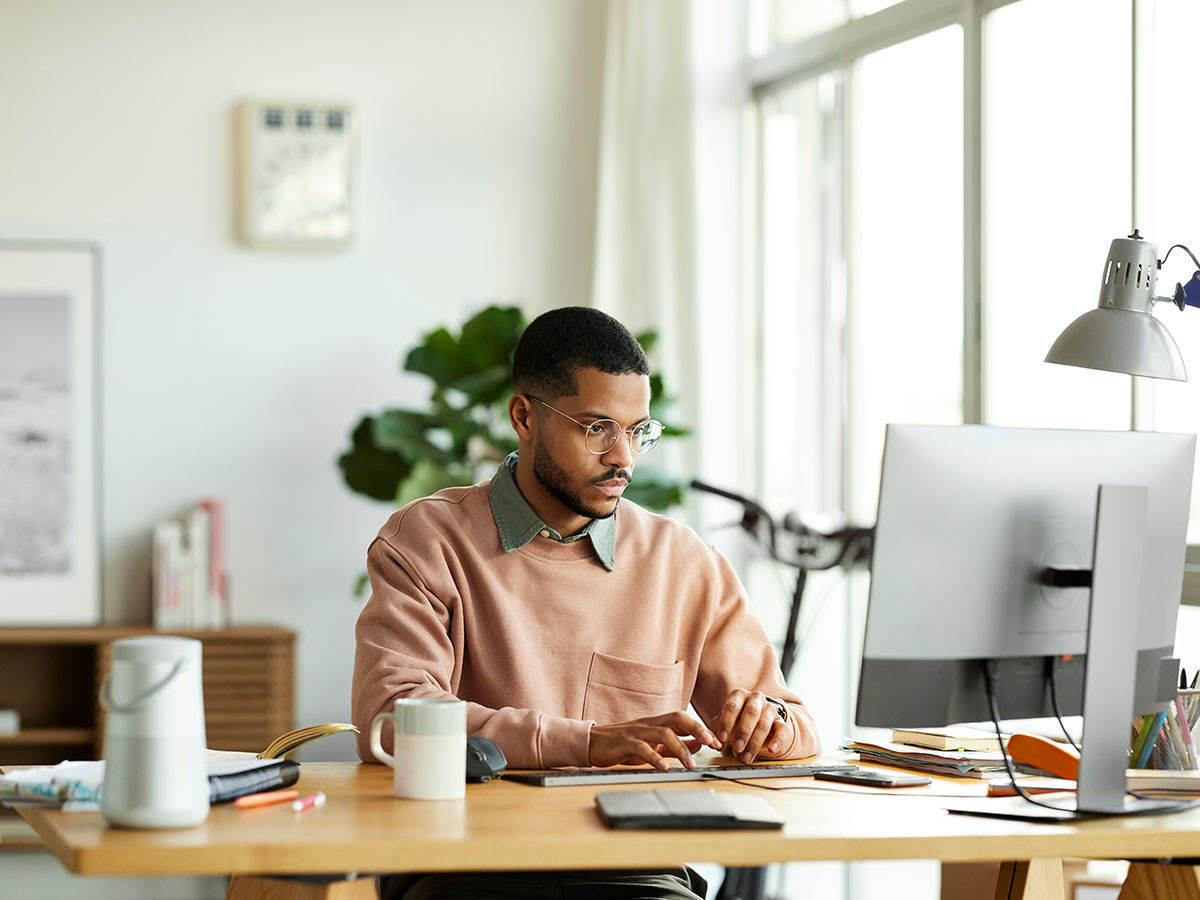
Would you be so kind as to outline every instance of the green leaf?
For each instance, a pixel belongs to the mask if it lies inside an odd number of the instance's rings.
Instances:
[[[650,403],[652,412],[657,408],[661,408],[670,404],[669,400],[665,398],[664,391],[663,378],[661,374],[653,372],[650,376],[650,386],[651,390]]]
[[[401,454],[379,448],[374,442],[373,431],[374,420],[369,416],[362,419],[352,434],[352,449],[338,458],[338,464],[346,484],[352,490],[378,500],[389,501],[394,497],[398,486],[411,472],[411,465]]]
[[[358,575],[354,583],[353,590],[353,596],[360,599],[370,585],[368,573],[364,572]]]
[[[684,484],[673,477],[654,467],[639,466],[624,495],[639,505],[657,511],[662,511],[681,504],[684,498]]]
[[[374,440],[379,447],[399,453],[411,462],[432,458],[445,464],[453,460],[445,451],[430,440],[430,432],[437,427],[437,417],[406,410],[387,410],[376,418],[374,425]]]
[[[641,345],[646,354],[650,353],[657,342],[658,334],[655,330],[649,330],[634,336],[636,341]]]
[[[463,393],[470,405],[489,405],[501,398],[505,398],[511,393],[511,360],[505,360],[478,371],[457,378],[448,386]]]
[[[411,349],[407,355],[403,366],[405,370],[429,376],[438,385],[444,387],[463,374],[465,370],[458,343],[444,327],[427,334],[421,344]]]
[[[397,488],[395,495],[395,503],[399,506],[403,506],[412,501],[431,495],[444,488],[472,483],[471,475],[460,466],[446,467],[428,459],[424,459],[416,463],[410,474]]]
[[[624,496],[643,507],[660,512],[682,504],[684,497],[684,487],[682,483],[659,472],[647,472],[640,468],[626,490]]]
[[[464,364],[464,372],[478,372],[500,366],[507,369],[511,364],[512,353],[524,326],[522,312],[516,307],[489,306],[468,320],[463,326],[459,343],[460,358]]]

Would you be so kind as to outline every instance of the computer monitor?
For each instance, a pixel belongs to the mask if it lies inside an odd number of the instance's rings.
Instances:
[[[1006,719],[1052,715],[1047,674],[1052,666],[1062,714],[1084,714],[1084,754],[1080,776],[1081,805],[1089,753],[1097,760],[1105,744],[1107,780],[1119,761],[1120,786],[1106,785],[1109,806],[1124,794],[1124,770],[1130,717],[1162,710],[1177,688],[1178,662],[1172,655],[1182,584],[1195,435],[958,426],[891,425],[886,435],[856,720],[859,725],[889,727],[933,726],[990,719],[984,668],[990,664],[999,710]],[[1088,668],[1089,634],[1098,664]],[[1052,586],[1053,580],[1082,586]]]

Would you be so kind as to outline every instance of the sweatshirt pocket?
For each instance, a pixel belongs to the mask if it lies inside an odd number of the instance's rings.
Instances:
[[[609,655],[597,650],[593,653],[585,690],[582,714],[583,720],[593,720],[600,726],[682,710],[687,704],[682,702],[683,664],[681,660],[669,665],[650,664]]]

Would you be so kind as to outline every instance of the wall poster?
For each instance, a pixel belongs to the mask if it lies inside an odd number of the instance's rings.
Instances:
[[[101,561],[99,519],[99,249],[93,245],[0,242],[0,625],[95,625],[101,618]]]

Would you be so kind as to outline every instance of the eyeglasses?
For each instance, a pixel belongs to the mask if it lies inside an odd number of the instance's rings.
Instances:
[[[616,420],[606,418],[598,419],[590,423],[584,423],[561,411],[535,396],[526,394],[527,397],[581,426],[585,431],[585,446],[591,454],[599,455],[609,452],[616,444],[623,433],[628,434],[632,451],[636,454],[646,453],[656,445],[663,432],[663,424],[655,420],[648,420],[625,430]]]

